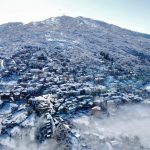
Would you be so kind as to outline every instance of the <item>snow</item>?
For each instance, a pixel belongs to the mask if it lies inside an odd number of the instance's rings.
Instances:
[[[0,136],[0,145],[2,145],[6,147],[8,147],[9,150],[9,148],[12,149],[10,148],[14,149],[15,147],[15,141],[11,138],[8,136]]]
[[[47,41],[54,41],[54,39],[50,38],[46,38]]]
[[[4,45],[4,49],[6,49],[6,56],[8,55],[7,52],[14,56],[16,56],[12,54],[17,54],[17,50],[24,49],[24,45],[39,46],[37,47],[43,51],[46,51],[49,56],[49,60],[52,54],[52,59],[60,55],[65,59],[71,60],[69,64],[73,65],[74,64],[80,65],[80,60],[83,64],[82,69],[87,68],[97,67],[99,71],[102,75],[104,71],[105,84],[109,87],[115,86],[115,79],[107,74],[105,74],[105,70],[107,70],[107,62],[101,60],[101,56],[100,52],[102,51],[107,54],[107,53],[114,58],[115,62],[119,61],[118,62],[119,65],[123,67],[124,66],[128,71],[128,67],[133,70],[139,69],[138,64],[141,64],[140,68],[144,68],[145,65],[140,63],[140,59],[135,55],[140,54],[144,56],[150,52],[145,48],[150,46],[149,41],[143,38],[142,35],[136,36],[135,37],[133,33],[117,27],[113,27],[112,25],[106,25],[87,19],[82,18],[82,21],[75,18],[70,20],[64,19],[60,20],[59,24],[54,24],[59,22],[57,18],[52,18],[45,21],[36,23],[34,25],[30,24],[30,26],[27,25],[28,28],[17,27],[9,28],[9,33],[7,32],[1,33],[1,39],[0,44]],[[121,116],[121,120],[119,117],[111,118],[111,117],[107,120],[91,119],[90,117],[86,116],[77,119],[73,121],[80,129],[80,124],[82,131],[82,126],[85,127],[85,133],[96,135],[100,136],[103,132],[107,137],[107,134],[111,136],[125,132],[130,133],[132,128],[131,124],[126,122],[129,121],[123,117],[130,113],[125,111],[125,113]],[[35,121],[36,115],[30,114],[27,118],[27,112],[26,112],[28,105],[19,107],[19,111],[15,113],[11,111],[13,107],[6,105],[0,109],[0,115],[7,115],[11,113],[14,113],[1,122],[7,125],[11,124],[15,125],[22,124],[19,126],[26,127],[31,127],[35,126]],[[135,128],[134,130],[133,128],[134,134],[137,130],[137,134],[141,137],[141,135],[138,130],[140,128],[145,133],[148,128],[149,124],[147,118],[149,117],[145,111],[144,113],[142,108],[135,112],[140,116],[140,114],[144,118],[137,119],[137,115],[133,117],[133,125]],[[49,110],[53,108],[53,104],[49,102],[54,99],[49,95],[45,95],[43,96],[35,97],[34,101],[44,101],[43,103],[39,104],[39,108],[46,106]],[[0,62],[0,69],[8,69],[7,61],[4,62],[3,57],[1,57]],[[17,82],[9,81],[11,82],[1,82],[2,87],[6,85],[6,89],[8,90],[8,85],[13,85]],[[14,135],[19,132],[19,128],[13,128],[10,134]],[[13,38],[11,41],[10,35],[14,36],[17,40],[18,39],[22,38],[16,42],[13,42]],[[95,72],[91,69],[85,71],[92,75]],[[144,88],[148,91],[150,91],[150,85],[148,85]],[[19,62],[20,58],[14,58],[19,66]],[[54,68],[57,68],[57,64],[53,63],[54,65],[49,64]],[[76,137],[80,137],[80,132],[76,132]],[[133,64],[129,65],[123,62],[133,62]],[[54,77],[54,81],[58,82],[57,77]],[[51,116],[46,117],[53,121]],[[150,67],[148,60],[147,62],[147,67]],[[34,54],[34,48],[30,47]],[[87,81],[87,85],[92,86]],[[142,124],[143,122],[145,125],[144,129]],[[97,87],[100,89],[106,87]],[[25,58],[26,61],[31,59]],[[17,31],[15,35],[13,31]],[[100,66],[96,64],[100,62]],[[25,75],[28,71],[29,67],[25,73]],[[46,93],[49,89],[42,93]],[[83,106],[86,101],[83,101]],[[143,120],[141,124],[140,120],[141,119]],[[33,83],[29,81],[28,84]],[[23,55],[19,54],[22,58]],[[140,38],[140,44],[138,43]],[[15,64],[14,60],[11,61],[14,63]],[[104,64],[101,68],[101,64]],[[114,93],[116,92],[114,88]],[[79,89],[80,87],[75,88]],[[2,26],[2,30],[4,30]],[[57,53],[55,56],[55,52]],[[22,60],[24,64],[24,60]],[[117,66],[117,64],[113,63]],[[55,88],[59,88],[52,86]],[[122,127],[120,130],[120,126]],[[148,68],[145,69],[149,70]],[[109,67],[109,61],[108,64]]]
[[[73,43],[78,44],[80,44],[80,41],[78,40],[74,40]]]
[[[52,22],[56,22],[57,19],[54,17],[52,17],[51,20]]]
[[[0,110],[0,115],[6,115],[11,113],[13,111],[11,110],[18,107],[18,105],[17,104],[9,103],[4,103]]]
[[[16,63],[14,59],[12,59],[12,61],[16,66]]]
[[[92,22],[87,20],[83,20],[85,24],[89,26],[90,27],[95,28],[99,27],[94,23]]]
[[[34,127],[35,126],[36,116],[35,114],[31,114],[26,120],[21,123],[21,126],[26,127]]]
[[[35,97],[35,100],[44,101],[48,101],[48,103],[51,99],[52,101],[52,95],[50,94],[45,94],[47,95],[43,95],[41,96]]]
[[[52,42],[67,42],[67,40],[59,38],[53,37],[52,36],[49,32],[48,34],[45,34],[45,37],[47,41]],[[61,31],[60,33],[61,37],[63,34]]]
[[[19,124],[24,121],[27,117],[27,111],[26,110],[22,110],[17,112],[16,112],[9,117],[3,120],[2,123],[2,124],[7,125],[12,124],[16,123],[14,124]]]
[[[146,85],[145,89],[149,92],[150,92],[150,84]]]
[[[7,81],[1,81],[0,84],[2,86],[7,86],[5,85],[9,86],[13,86],[18,83],[17,82],[17,81],[12,80],[14,81],[8,80],[10,81],[5,82]]]
[[[21,134],[21,130],[20,127],[16,126],[12,128],[10,132],[10,135],[13,137],[17,135]]]
[[[51,38],[47,36],[46,35],[46,40],[50,42],[68,42],[66,40],[62,39]]]
[[[1,68],[1,69],[5,69],[4,64],[4,60],[2,59],[0,60]]]
[[[47,19],[44,21],[42,22],[45,24],[49,25],[54,24],[58,24],[59,23],[59,19],[55,17],[51,17],[53,18]]]

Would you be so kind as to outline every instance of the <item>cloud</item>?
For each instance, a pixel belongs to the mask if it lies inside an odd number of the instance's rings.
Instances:
[[[76,119],[74,119],[74,122],[75,126],[80,130],[78,131],[82,138],[83,137],[84,137],[86,141],[90,141],[90,143],[86,143],[92,145],[93,142],[97,147],[91,147],[95,150],[97,150],[100,145],[99,141],[96,141],[99,143],[95,144],[95,140],[90,139],[91,135],[95,135],[95,137],[105,137],[105,139],[113,139],[123,144],[127,144],[125,146],[127,147],[130,142],[134,142],[132,141],[134,137],[138,137],[140,141],[133,145],[138,147],[139,142],[140,143],[144,146],[150,148],[150,142],[149,144],[150,138],[150,132],[149,128],[150,124],[150,111],[149,106],[137,104],[138,105],[133,105],[121,106],[118,110],[116,114],[117,115],[110,116],[109,118],[103,117],[101,119],[87,116],[80,117]],[[123,140],[119,137],[128,137],[129,141],[120,141]],[[123,143],[126,142],[128,143]]]

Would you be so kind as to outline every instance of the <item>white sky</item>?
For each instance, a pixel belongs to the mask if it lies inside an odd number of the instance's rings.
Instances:
[[[104,21],[110,23],[129,29],[150,34],[150,16],[149,18],[150,10],[150,0],[0,0],[0,24],[6,23],[9,22],[21,22],[26,23],[34,21],[41,21],[48,18],[53,17],[65,15],[76,17],[74,16],[82,16]]]
[[[52,17],[64,15],[64,14],[72,16],[78,16],[79,14],[72,13],[72,12],[63,7],[63,5],[60,5],[55,3],[51,3],[51,0],[0,0],[0,24],[6,23],[9,22],[21,22],[19,21],[26,23],[33,21],[39,21]]]

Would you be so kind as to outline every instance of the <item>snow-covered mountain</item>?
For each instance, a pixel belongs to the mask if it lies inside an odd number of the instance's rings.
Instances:
[[[38,149],[46,150],[51,148],[53,150],[63,149],[72,150],[99,150],[99,147],[93,145],[95,143],[104,149],[108,150],[112,149],[117,150],[129,149],[144,150],[150,148],[148,142],[150,138],[150,131],[144,128],[150,126],[149,103],[150,105],[150,35],[131,31],[103,22],[81,17],[74,18],[66,16],[52,18],[39,22],[32,22],[28,24],[16,23],[11,23],[0,25],[0,149],[4,150],[29,149]],[[130,135],[124,135],[122,129],[129,133],[135,131]],[[101,131],[99,128],[99,122],[101,122]],[[144,124],[138,121],[143,119]],[[133,130],[127,128],[134,126]],[[126,124],[130,118],[131,122]],[[142,131],[138,130],[140,126]],[[146,137],[142,135],[146,133]],[[115,125],[111,126],[112,122]],[[109,131],[106,135],[106,131]]]
[[[148,72],[149,75],[150,59],[150,35],[134,32],[118,27],[114,25],[103,22],[81,17],[74,18],[66,16],[61,16],[63,17],[52,18],[39,22],[33,22],[28,24],[16,23],[11,23],[5,24],[0,26],[0,43],[1,57],[7,57],[12,55],[19,50],[24,46],[35,46],[47,49],[51,52],[56,51],[70,58],[71,57],[73,61],[78,61],[83,58],[87,57],[93,61],[97,61],[99,56],[101,52],[106,54],[118,64],[118,67],[123,67],[124,70],[129,71],[139,71],[139,73]]]

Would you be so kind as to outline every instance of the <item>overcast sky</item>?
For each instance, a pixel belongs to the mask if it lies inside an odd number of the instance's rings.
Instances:
[[[141,32],[148,33],[150,34],[150,0],[0,0],[0,24],[19,21],[26,23],[33,21],[38,21],[49,18],[55,16],[67,15],[72,16],[83,16],[92,18],[104,21],[126,28]]]

